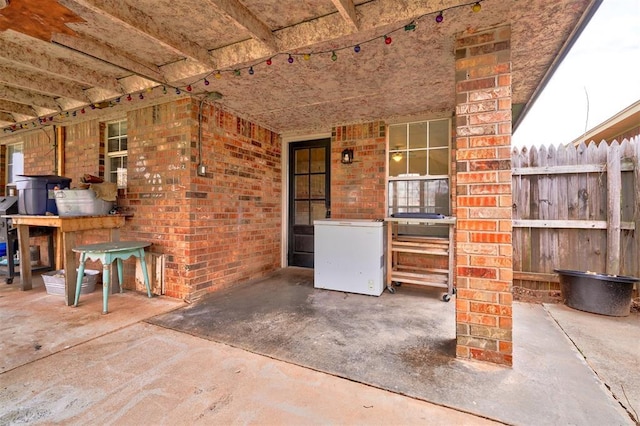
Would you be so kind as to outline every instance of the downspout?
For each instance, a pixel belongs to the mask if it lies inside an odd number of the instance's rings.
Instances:
[[[206,165],[204,164],[202,150],[202,112],[203,104],[206,99],[210,98],[213,100],[217,100],[222,98],[222,94],[218,92],[210,92],[201,99],[199,104],[198,115],[198,139],[197,143],[198,147],[198,161],[197,172],[198,176],[206,176]]]
[[[555,72],[579,37],[587,25],[602,3],[603,0],[593,0],[568,38],[562,47],[558,55],[556,56],[529,100],[524,106],[513,125],[512,126],[512,133],[514,133],[532,106],[551,79]]]
[[[55,163],[54,167],[54,174],[61,176],[64,176],[65,168],[64,153],[65,149],[66,129],[64,126],[55,126],[54,129],[55,134],[54,145],[54,159]]]

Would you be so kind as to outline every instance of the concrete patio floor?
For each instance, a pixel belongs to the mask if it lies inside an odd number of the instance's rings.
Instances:
[[[262,355],[189,331],[183,332],[154,324],[199,310],[210,298],[191,305],[161,297],[150,299],[133,291],[110,296],[110,314],[101,316],[101,291],[83,297],[78,308],[64,306],[61,297],[47,295],[40,279],[34,280],[34,291],[19,292],[17,279],[15,284],[0,286],[0,424],[85,424],[92,421],[102,424],[427,424],[485,424],[493,421],[516,424],[634,424],[629,414],[613,396],[629,399],[625,407],[638,407],[633,383],[638,383],[638,352],[632,349],[638,342],[639,316],[616,319],[578,312],[559,305],[514,304],[514,368],[508,369],[481,363],[451,359],[439,366],[431,381],[405,395],[369,385],[346,374],[329,374],[313,366]],[[393,308],[402,298],[421,300],[444,325],[455,308],[423,292],[401,288],[396,295],[385,294],[379,298],[367,297],[363,300]],[[282,286],[290,279],[299,284],[301,276],[313,277],[312,271],[288,268],[259,284],[272,283]],[[342,293],[311,289],[304,287],[304,291],[315,296],[310,300],[325,304]],[[621,345],[606,345],[615,334]],[[444,326],[438,333],[449,333]]]

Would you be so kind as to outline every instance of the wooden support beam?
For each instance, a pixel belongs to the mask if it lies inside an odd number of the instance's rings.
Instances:
[[[23,45],[10,41],[0,39],[0,56],[7,62],[15,64],[21,68],[25,67],[41,73],[45,73],[55,77],[61,77],[85,85],[89,87],[96,86],[120,93],[121,89],[116,78],[111,78],[107,76],[102,72],[91,70],[86,67],[79,65],[78,61],[74,61],[61,56],[57,57],[49,55],[25,55]],[[37,45],[32,48],[37,49]]]
[[[177,32],[172,32],[158,24],[150,17],[134,6],[135,3],[127,3],[110,1],[108,2],[92,0],[59,0],[59,3],[78,14],[82,18],[92,20],[91,15],[96,15],[104,20],[112,22],[114,27],[125,27],[156,43],[157,43],[181,56],[215,67],[208,51]]]
[[[44,78],[40,72],[21,68],[16,68],[5,65],[0,65],[0,83],[50,96],[59,96],[84,101],[89,101],[85,93],[83,85],[73,84],[68,81],[64,81],[54,76]]]
[[[50,110],[59,111],[61,110],[59,105],[53,97],[42,95],[21,89],[0,85],[0,99],[28,105],[36,106]]]
[[[358,30],[358,19],[355,6],[352,0],[331,0],[344,20],[356,31]]]
[[[98,40],[86,36],[82,37],[75,36],[71,36],[64,34],[54,34],[51,41],[60,46],[102,61],[114,65],[139,76],[144,77],[157,82],[163,81],[163,77],[156,65],[149,63],[144,63],[139,59],[133,60],[123,55],[121,51],[98,41]]]
[[[234,21],[239,25],[247,30],[251,34],[252,38],[264,44],[272,53],[277,51],[276,41],[270,28],[262,21],[257,18],[253,13],[237,0],[209,0],[216,10]]]
[[[4,100],[0,100],[0,111],[20,114],[29,117],[28,119],[35,118],[37,115],[33,108],[30,106],[25,104],[8,101]]]

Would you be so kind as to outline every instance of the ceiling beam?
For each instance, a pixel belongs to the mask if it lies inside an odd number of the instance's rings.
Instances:
[[[340,13],[334,13],[278,30],[273,32],[274,37],[278,40],[278,52],[288,52],[307,49],[320,45],[326,45],[336,40],[354,35],[352,20],[345,20]],[[429,2],[410,2],[394,0],[378,0],[354,6],[360,33],[367,31],[371,34],[375,34],[378,28],[387,27],[391,25],[403,25],[420,16],[438,12],[442,6]],[[275,55],[253,39],[251,39],[210,51],[213,62],[217,65],[215,69],[226,70],[263,60]],[[187,66],[185,62],[163,65],[162,72],[169,81],[177,81],[193,77],[196,69],[201,74],[207,71],[194,64]],[[464,0],[455,0],[451,6],[459,4],[464,4]],[[331,0],[343,4],[345,0]]]
[[[270,28],[264,22],[259,19],[248,9],[237,0],[209,0],[216,10],[234,21],[239,25],[247,30],[251,34],[252,38],[264,44],[272,52],[276,52],[277,48],[276,41]]]
[[[62,4],[88,21],[92,20],[92,16],[87,16],[88,12],[110,22],[117,27],[124,26],[161,45],[179,55],[189,59],[194,60],[215,68],[211,57],[207,49],[203,48],[177,32],[172,32],[154,22],[153,18],[131,5],[118,0],[104,0],[100,1],[92,0],[57,0]]]
[[[36,118],[37,114],[31,106],[19,103],[4,100],[0,100],[0,111],[11,113],[15,113],[30,117],[29,119]]]
[[[0,55],[5,61],[32,69],[33,70],[64,78],[88,86],[98,86],[118,93],[121,92],[121,88],[116,78],[110,78],[105,76],[103,72],[94,71],[80,65],[72,59],[63,58],[45,54],[26,54],[25,47],[19,44],[5,40],[0,39]]]
[[[355,6],[352,0],[331,0],[344,20],[356,31],[358,30],[358,19]]]
[[[84,88],[79,85],[57,79],[53,77],[49,78],[45,78],[41,73],[24,69],[19,69],[0,64],[0,84],[11,86],[51,96],[57,96],[75,99],[77,100],[88,101],[88,98],[84,91]]]
[[[17,103],[31,105],[57,111],[61,110],[59,105],[53,97],[42,95],[28,91],[11,87],[0,85],[0,99],[15,102]]]
[[[71,50],[113,65],[137,75],[158,82],[162,82],[164,78],[156,65],[148,63],[143,63],[137,60],[133,60],[123,55],[121,50],[116,49],[89,36],[71,36],[64,34],[54,34],[51,41],[55,44]]]
[[[16,122],[14,117],[9,113],[5,112],[0,112],[0,126],[2,122],[3,123],[12,124]]]

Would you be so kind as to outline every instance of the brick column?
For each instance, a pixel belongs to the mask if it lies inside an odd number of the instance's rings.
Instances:
[[[457,286],[456,309],[457,356],[508,365],[512,365],[512,199],[510,154],[511,132],[511,84],[510,27],[501,27],[486,31],[460,35],[456,42],[456,156],[457,178],[456,187],[457,223],[456,246],[456,280]]]

